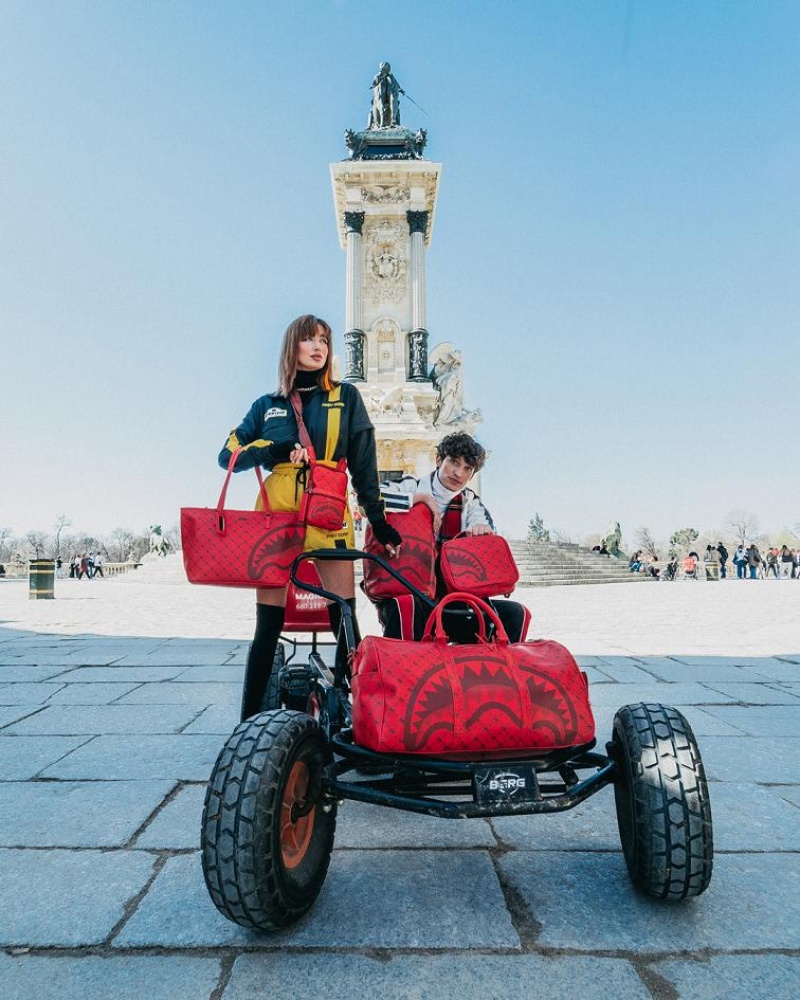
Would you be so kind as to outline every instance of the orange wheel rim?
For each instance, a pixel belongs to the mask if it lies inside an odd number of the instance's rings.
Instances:
[[[306,815],[296,816],[297,810],[306,806],[310,777],[310,772],[307,764],[297,760],[292,767],[285,788],[281,806],[280,829],[280,842],[283,864],[288,870],[298,866],[306,856],[313,832],[315,813],[315,806]]]

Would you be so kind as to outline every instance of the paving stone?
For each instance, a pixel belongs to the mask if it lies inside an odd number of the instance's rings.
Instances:
[[[76,667],[61,675],[59,679],[72,683],[82,682],[139,683],[163,681],[172,679],[182,672],[182,668],[174,666],[149,666],[139,667],[120,666],[116,667]]]
[[[716,692],[701,684],[672,683],[655,683],[651,680],[648,684],[612,684],[600,685],[590,688],[590,697],[593,705],[612,705],[616,707],[637,702],[650,702],[666,704],[678,707],[690,705],[730,703],[734,701],[733,697]]]
[[[305,983],[309,996],[323,991],[326,1000],[352,1000],[367,993],[383,1000],[518,1000],[522,997],[545,997],[557,1000],[579,997],[583,1000],[648,1000],[651,995],[629,963],[621,959],[582,957],[569,958],[519,955],[395,956],[388,960],[358,955],[271,953],[242,955],[235,962],[230,980],[223,994],[223,1000],[263,1000],[267,982],[270,995],[276,997],[298,996],[298,983]]]
[[[739,702],[745,705],[794,705],[800,707],[800,688],[796,691],[783,688],[777,683],[767,684],[763,683],[729,684],[712,685],[718,691],[731,697],[735,702]]]
[[[800,737],[800,703],[796,706],[714,706],[707,709],[710,714],[753,736],[776,737]],[[797,748],[800,752],[800,743]]]
[[[800,679],[800,664],[795,664],[772,657],[767,659],[757,666],[754,665],[752,669],[762,676],[775,683],[796,682]]]
[[[647,670],[647,662],[628,657],[617,657],[606,656],[598,658],[597,669],[617,683],[652,683],[654,679],[653,674]]]
[[[200,832],[206,784],[186,786],[165,806],[137,839],[133,845],[137,848],[172,850],[187,849],[197,850],[200,846]]]
[[[52,705],[59,704],[92,705],[109,704],[118,700],[139,686],[135,683],[127,683],[80,682],[65,684],[54,694],[50,698],[48,703]]]
[[[46,767],[56,762],[67,754],[90,741],[90,737],[82,736],[51,736],[37,737],[0,735],[0,781],[18,781],[33,778]]]
[[[17,706],[6,706],[0,707],[0,729],[2,729],[4,735],[11,731],[13,725],[44,710],[41,706],[35,705],[19,705]]]
[[[456,820],[435,818],[354,801],[346,801],[338,810],[335,848],[385,848],[422,847],[428,848],[449,847],[495,847],[497,842],[486,820]]]
[[[192,645],[174,648],[164,647],[159,648],[148,654],[144,655],[133,653],[127,654],[120,662],[120,666],[131,667],[144,667],[177,666],[189,667],[205,665],[221,665],[230,659],[231,653],[229,649],[223,651],[208,647],[209,640],[196,640]]]
[[[136,782],[3,782],[0,786],[0,847],[116,847],[124,845],[174,788],[174,782],[163,780],[158,781]]]
[[[259,936],[231,923],[217,913],[205,890],[197,854],[170,859],[127,924],[113,942],[115,946],[209,947],[244,943],[266,947],[378,947],[438,949],[519,948],[519,942],[510,920],[492,862],[484,851],[336,851],[322,892],[311,912],[290,930]]]
[[[772,954],[759,955],[718,956],[701,960],[670,960],[653,964],[651,968],[674,986],[679,997],[698,998],[705,1000],[795,1000],[800,992],[800,958]]]
[[[99,736],[43,771],[41,776],[70,780],[146,780],[164,778],[186,781],[207,781],[223,743],[218,736],[194,735]]]
[[[216,988],[220,972],[219,959],[172,956],[119,956],[108,958],[89,956],[76,958],[0,955],[0,977],[7,998],[17,1000],[34,997],[38,1000],[62,1000],[72,997],[82,1000],[138,1000],[173,1000],[187,998],[194,1000],[208,1000]]]
[[[162,682],[145,684],[119,700],[119,704],[152,704],[156,705],[179,704],[190,704],[202,707],[214,704],[234,705],[239,708],[241,701],[241,683],[222,684],[218,683],[188,683]]]
[[[721,737],[709,736],[704,738],[701,751],[707,775],[711,779],[722,781],[789,784],[796,784],[798,780],[798,741],[793,738],[785,738]]]
[[[743,683],[770,680],[769,676],[759,673],[755,668],[741,665],[731,658],[723,657],[708,658],[704,663],[685,662],[691,658],[683,658],[679,663],[678,659],[653,657],[645,660],[643,665],[656,679],[674,683],[683,683],[700,682],[708,684],[717,683]]]
[[[608,850],[616,852],[620,850],[620,840],[617,823],[613,786],[600,791],[596,795],[565,812],[525,816],[499,817],[492,820],[492,827],[502,843],[516,850],[531,851],[571,851]]]
[[[177,683],[204,683],[208,682],[235,683],[241,687],[243,681],[244,671],[243,664],[225,664],[213,666],[195,667],[184,669],[172,679]]]
[[[767,788],[751,784],[712,782],[709,789],[714,827],[714,844],[716,850],[737,852],[744,851],[800,851],[800,810],[785,800],[785,789],[779,787]]]
[[[203,711],[183,732],[191,734],[216,734],[220,737],[227,737],[239,723],[240,719],[241,692],[239,688],[236,701],[212,705]]]
[[[687,655],[675,654],[669,658],[675,661],[692,667],[707,668],[715,668],[722,662],[731,666],[744,667],[760,673],[762,670],[773,667],[781,662],[770,656],[755,656],[737,655],[720,657],[716,655]]]
[[[800,787],[780,786],[777,790],[782,798],[800,808]],[[798,780],[800,781],[800,776],[798,776]]]
[[[63,688],[64,684],[22,682],[22,683],[0,684],[0,705],[5,706],[28,705],[41,705]]]
[[[143,852],[119,851],[72,851],[0,850],[0,913],[4,914],[0,927],[0,945],[32,947],[73,947],[98,944],[104,941],[123,915],[126,902],[140,892],[152,872],[154,857]]]
[[[746,735],[742,731],[711,715],[704,708],[682,705],[679,710],[689,722],[702,750],[703,742],[706,736],[712,735],[719,736],[741,736]],[[607,707],[595,704],[593,692],[590,692],[593,712],[595,718],[598,749],[604,751],[605,742],[611,738],[613,730],[613,721],[617,708],[622,706],[611,705]],[[666,699],[661,699],[660,703],[664,704],[668,703]]]
[[[652,953],[712,949],[722,951],[772,949],[797,949],[800,945],[800,872],[794,855],[717,854],[711,885],[703,896],[676,904],[651,899],[637,892],[629,880],[622,854],[598,854],[517,852],[500,858],[500,867],[525,900],[541,930],[537,938],[538,946],[587,950],[611,949]]]
[[[65,670],[63,664],[46,666],[41,666],[18,664],[0,663],[0,683],[38,683],[63,674]]]
[[[175,733],[191,722],[197,713],[197,709],[190,706],[166,705],[140,706],[115,705],[100,706],[60,705],[46,707],[36,714],[8,728],[7,732],[31,735],[40,734],[57,735],[84,734]]]

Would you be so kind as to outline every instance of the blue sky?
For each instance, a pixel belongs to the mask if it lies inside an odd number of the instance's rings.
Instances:
[[[800,410],[800,100],[800,4],[789,1],[660,2],[632,0],[370,4],[358,2],[0,2],[0,421],[0,525],[47,530],[62,512],[82,531],[176,523],[180,505],[212,504],[221,485],[216,452],[255,396],[274,387],[277,346],[286,323],[300,312],[315,311],[343,330],[345,258],[338,246],[328,164],[345,157],[343,129],[365,125],[371,77],[385,58],[426,115],[404,102],[403,122],[428,128],[427,154],[444,166],[427,274],[430,342],[455,341],[466,357],[467,406],[484,411],[478,435],[492,452],[481,489],[501,528],[518,537],[534,513],[576,541],[618,519],[628,540],[643,525],[662,538],[678,527],[723,528],[732,508],[756,512],[763,530],[800,523],[800,469],[794,445]],[[232,499],[249,506],[253,484],[239,479]]]

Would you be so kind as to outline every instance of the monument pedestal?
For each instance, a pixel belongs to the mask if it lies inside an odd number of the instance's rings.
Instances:
[[[425,256],[432,237],[441,166],[422,157],[427,138],[425,130],[411,130],[396,124],[344,132],[350,158],[329,166],[340,244],[346,255],[345,357],[343,379],[358,385],[375,427],[380,473],[425,474],[433,465],[436,443],[455,429],[470,432],[481,415],[463,410],[460,354],[448,343],[429,353],[426,311]],[[388,64],[381,64],[381,73],[389,72]]]

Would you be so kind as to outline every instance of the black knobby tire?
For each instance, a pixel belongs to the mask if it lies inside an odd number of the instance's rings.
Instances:
[[[325,880],[331,856],[336,823],[336,803],[324,801],[321,796],[322,771],[331,756],[324,734],[315,721],[303,713],[282,710],[257,715],[239,725],[219,753],[206,794],[201,833],[203,874],[211,899],[223,916],[244,927],[266,930],[289,926],[312,906]]]
[[[621,707],[615,716],[612,748],[619,770],[615,786],[616,809],[621,842],[631,880],[641,891],[656,898],[676,900],[700,895],[708,886],[712,875],[713,859],[712,820],[708,788],[701,756],[691,726],[678,710],[667,706],[640,703]]]
[[[285,664],[285,647],[279,641],[275,652],[270,676],[262,700],[261,711],[278,709],[282,707],[281,692],[280,687],[281,681],[280,674],[281,670]]]

